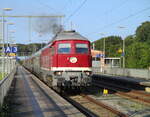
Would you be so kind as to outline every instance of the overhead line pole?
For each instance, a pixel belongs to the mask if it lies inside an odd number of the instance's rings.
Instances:
[[[5,19],[4,21],[5,17],[4,19],[5,15],[5,11],[10,11],[13,9],[9,8],[3,8],[2,11],[2,17],[1,15],[2,19],[2,28],[1,26],[2,30],[2,78],[4,78],[6,70],[5,72]]]
[[[123,55],[122,54],[123,58],[123,68],[125,68],[125,37],[123,40],[123,49],[122,53]],[[124,29],[127,27],[120,26],[117,28]]]
[[[66,17],[64,16],[66,15],[0,15],[0,17],[7,17],[20,18],[29,18],[29,41],[31,41],[31,18],[60,18],[60,24],[62,24],[62,18]]]
[[[2,78],[4,78],[5,70],[5,57],[4,59],[5,55],[5,51],[4,53],[5,49],[5,41],[4,37],[5,39],[4,34],[5,36],[4,31],[4,17],[5,13],[4,15],[4,10],[2,10],[2,28],[1,26],[2,30]]]

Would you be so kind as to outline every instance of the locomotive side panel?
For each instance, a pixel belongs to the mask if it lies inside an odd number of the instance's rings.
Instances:
[[[49,56],[50,52],[49,54],[50,49],[48,48],[46,48],[46,49],[42,51],[41,56],[41,65],[42,69],[45,69],[50,70],[49,65],[50,67],[50,63],[49,59],[50,55]]]

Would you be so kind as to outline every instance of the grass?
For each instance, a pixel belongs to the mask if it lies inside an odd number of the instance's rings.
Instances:
[[[10,107],[13,105],[12,100],[13,98],[11,94],[13,93],[11,92],[15,89],[10,89],[8,93],[8,95],[6,95],[5,99],[4,97],[4,102],[2,106],[0,106],[0,117],[11,117],[11,113],[15,110]],[[2,73],[0,73],[0,80],[4,79],[2,77]],[[3,75],[6,76],[6,74]]]
[[[0,80],[4,79],[2,77],[2,73],[0,73]]]
[[[3,79],[2,74],[1,72],[0,74],[0,80],[2,80]],[[4,76],[6,75],[5,73]]]

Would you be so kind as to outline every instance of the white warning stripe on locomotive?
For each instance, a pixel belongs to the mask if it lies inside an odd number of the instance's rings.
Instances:
[[[52,69],[41,67],[41,69],[49,71]]]
[[[52,67],[51,70],[54,71],[92,71],[92,69],[88,67]]]
[[[51,71],[49,70],[54,71],[91,71],[93,70],[89,67],[51,67],[51,69],[47,68],[44,68],[42,67],[43,70],[46,70]]]

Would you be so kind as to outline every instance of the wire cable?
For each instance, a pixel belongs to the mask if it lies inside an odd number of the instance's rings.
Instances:
[[[130,0],[126,0],[122,1],[118,6],[115,6],[104,13],[104,14],[108,14],[107,15],[120,8],[128,2]]]
[[[128,16],[118,20],[118,21],[111,23],[100,28],[97,30],[103,30],[105,28],[111,27],[111,26],[119,23],[128,19],[137,15],[150,9],[150,7],[148,7],[146,8],[132,14]],[[87,35],[91,34],[90,35],[97,33],[97,31],[89,33]]]
[[[71,0],[67,0],[66,4],[59,10],[62,11],[63,11],[69,7],[66,7],[70,4],[68,3],[72,1]]]
[[[87,1],[88,0],[84,0],[74,11],[70,14],[64,23],[64,24],[68,22],[70,18],[74,16],[83,6]]]
[[[42,2],[44,1],[38,0],[38,1],[35,0],[37,4],[37,2],[40,4],[40,5],[45,7],[58,13],[59,13],[61,12],[57,10],[49,5],[48,5],[44,3]]]

